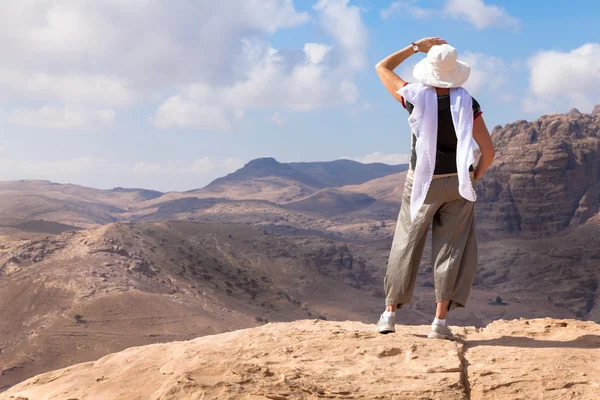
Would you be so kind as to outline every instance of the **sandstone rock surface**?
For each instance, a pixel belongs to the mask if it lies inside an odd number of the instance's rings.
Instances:
[[[277,323],[184,341],[135,347],[88,362],[36,376],[15,386],[0,396],[0,400],[77,399],[147,400],[170,399],[309,399],[317,398],[359,399],[596,399],[600,398],[600,326],[594,323],[571,320],[546,319],[497,321],[481,329],[472,327],[454,328],[463,339],[462,343],[426,339],[429,326],[399,326],[395,334],[381,335],[374,332],[374,326],[350,321],[301,320],[289,323]]]

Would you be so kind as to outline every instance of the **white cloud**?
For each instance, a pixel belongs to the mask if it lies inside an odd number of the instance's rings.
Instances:
[[[396,153],[385,154],[380,152],[374,152],[358,158],[354,158],[346,156],[339,157],[343,159],[348,159],[360,162],[365,164],[374,163],[383,163],[391,165],[405,164],[409,162],[410,158],[410,154],[406,154]]]
[[[422,18],[441,17],[467,21],[474,25],[476,29],[482,29],[494,27],[502,27],[517,30],[520,25],[520,21],[516,18],[510,15],[504,8],[494,5],[488,5],[482,0],[446,0],[445,6],[442,10],[423,8],[418,6],[419,0],[399,0],[391,3],[387,9],[381,10],[381,19],[387,19],[392,15],[398,13],[405,13],[417,18]]]
[[[530,112],[563,112],[572,107],[576,107],[585,112],[592,109],[594,105],[600,104],[600,43],[588,43],[568,52],[554,51],[542,51],[531,57],[528,61],[530,86],[528,94],[523,103],[524,108]]]
[[[95,105],[115,107],[131,105],[136,99],[136,94],[125,80],[114,78],[101,74],[76,72],[72,73],[54,73],[27,71],[26,69],[13,69],[0,66],[0,99],[9,100],[34,101],[38,100],[54,102],[58,101],[66,103],[84,105]]]
[[[155,116],[151,119],[155,126],[162,129],[173,128],[195,128],[209,130],[226,130],[230,129],[232,125],[231,120],[234,119],[234,115],[228,116],[226,110],[220,106],[212,106],[208,104],[199,104],[188,98],[184,98],[180,95],[169,97],[158,109]]]
[[[235,63],[234,71],[223,79],[200,79],[181,85],[177,93],[162,104],[153,120],[156,127],[161,127],[229,129],[232,124],[231,110],[260,109],[278,109],[303,112],[339,105],[354,104],[359,96],[358,88],[353,79],[355,72],[363,68],[366,63],[367,30],[361,19],[360,10],[350,5],[348,0],[320,0],[314,7],[320,27],[331,37],[332,44],[308,42],[304,44],[302,51],[281,51],[272,47],[265,40],[239,35],[241,45]],[[219,62],[221,66],[230,64],[231,53],[222,55]]]
[[[358,105],[351,110],[350,109],[349,115],[353,117],[354,117],[362,113],[368,112],[378,107],[374,104],[369,102],[365,102],[359,105]]]
[[[498,96],[498,98],[501,102],[507,103],[512,102],[516,99],[516,95],[513,93],[505,93]]]
[[[332,47],[323,44],[315,43],[306,43],[304,47],[304,52],[307,58],[307,62],[311,64],[320,64],[324,59],[326,55]]]
[[[59,130],[68,130],[101,128],[112,123],[115,118],[115,114],[113,110],[107,109],[89,109],[78,107],[65,106],[61,108],[44,106],[38,109],[16,108],[11,114],[7,116],[7,120],[13,124],[31,127],[43,128]]]
[[[349,5],[349,0],[319,0],[313,8],[317,11],[321,27],[331,36],[340,48],[344,56],[344,63],[354,70],[359,70],[365,67],[366,63],[366,50],[368,42],[368,31],[361,18],[359,7]]]
[[[59,2],[51,0],[26,0],[4,4],[0,18],[0,48],[4,49],[0,71],[0,98],[10,114],[11,103],[27,107],[24,103],[89,106],[117,109],[151,101],[157,93],[169,93],[161,99],[173,107],[178,94],[181,99],[176,108],[190,108],[184,95],[172,90],[197,83],[209,83],[212,89],[234,87],[250,79],[246,72],[257,69],[251,58],[240,64],[235,58],[244,56],[247,39],[266,45],[268,38],[280,30],[306,24],[312,17],[308,12],[297,12],[292,0],[227,0],[216,2],[203,2],[183,0],[175,7],[163,0],[140,0],[130,1],[108,0],[101,2],[74,0]],[[227,125],[222,118],[239,115],[243,108],[222,102],[208,105],[223,108],[224,116],[206,124],[210,127]],[[280,54],[279,77],[287,78],[289,70],[301,49]],[[330,58],[326,46],[316,47],[309,45],[310,60],[319,64]],[[323,66],[322,80],[330,83],[342,73],[332,76],[331,72],[341,65],[341,57]],[[199,119],[179,114],[171,125],[200,127]],[[196,104],[194,109],[212,115],[213,109],[206,110],[207,104]],[[272,87],[250,84],[254,89],[268,91]],[[338,11],[353,10],[351,6],[340,6]],[[358,31],[365,30],[358,15]],[[332,48],[341,47],[336,36]],[[156,115],[155,120],[168,120],[164,116]],[[257,97],[268,97],[268,93],[260,93]],[[349,36],[358,36],[354,31]],[[344,75],[345,80],[353,77]]]
[[[25,90],[33,96],[41,98],[56,99],[67,103],[92,104],[110,106],[124,106],[132,104],[135,99],[135,93],[127,87],[127,83],[124,81],[97,74],[89,74],[49,75],[45,73],[37,73],[27,78]]]
[[[271,122],[280,127],[284,127],[286,125],[286,121],[285,120],[279,112],[274,112],[269,118]]]
[[[162,162],[141,161],[133,164],[114,162],[98,157],[80,157],[74,159],[58,161],[20,160],[15,160],[0,158],[0,180],[27,179],[45,179],[62,183],[84,184],[89,186],[108,189],[116,186],[127,187],[139,187],[164,191],[182,190],[188,190],[204,186],[214,179],[227,174],[243,166],[245,162],[236,158],[230,158],[220,159],[212,157],[202,157],[191,161],[169,160]]]
[[[519,29],[519,20],[509,14],[504,8],[493,5],[488,5],[482,0],[448,0],[444,9],[444,13],[455,19],[461,20],[465,20],[471,23],[478,29],[482,29],[492,27],[507,27],[513,29]]]
[[[242,167],[243,163],[241,160],[230,158],[223,160],[217,160],[212,157],[203,157],[189,162],[178,160],[170,160],[166,162],[138,162],[132,168],[133,172],[138,175],[148,175],[155,176],[162,175],[189,174],[206,175],[217,174],[225,168],[229,172]]]
[[[270,35],[281,29],[306,23],[310,17],[307,13],[298,13],[290,0],[227,0],[216,2],[202,2],[181,0],[176,8],[163,0],[108,1],[98,2],[72,0],[57,2],[50,0],[25,1],[4,3],[0,21],[0,35],[3,47],[11,57],[2,63],[39,72],[42,65],[31,65],[26,62],[43,61],[45,69],[82,72],[109,71],[118,76],[131,78],[139,89],[145,84],[169,83],[174,75],[185,81],[194,81],[200,75],[205,78],[223,77],[223,73],[230,73],[231,69],[224,71],[223,60],[238,52],[241,47],[239,38]]]
[[[315,63],[321,56],[325,57],[325,46],[313,43],[305,52],[303,61],[291,66],[286,65],[286,61],[279,51],[263,43],[247,41],[245,49],[247,69],[245,78],[233,84],[219,88],[217,98],[213,97],[211,101],[219,101],[226,107],[270,109],[268,108],[282,108],[297,111],[307,111],[339,104],[353,103],[358,95],[356,87],[352,82],[344,79],[344,75],[332,69],[322,62]]]
[[[238,59],[239,68],[244,71],[243,76],[233,83],[218,85],[198,82],[182,86],[177,95],[173,96],[161,105],[153,121],[158,128],[203,128],[226,129],[231,126],[231,116],[228,110],[261,109],[279,109],[303,112],[340,105],[355,104],[360,94],[352,78],[360,60],[364,57],[362,44],[357,45],[360,57],[354,58],[354,64],[348,64],[346,57],[352,46],[342,48],[342,53],[334,57],[329,55],[336,47],[320,43],[306,43],[303,48],[303,59],[295,60],[262,41],[244,39],[242,52]],[[342,2],[334,7],[335,12],[329,10],[327,20],[335,18]],[[360,21],[360,27],[364,27]]]
[[[471,73],[468,80],[463,86],[472,94],[477,95],[483,90],[497,93],[502,92],[502,87],[508,82],[510,77],[511,67],[504,62],[501,58],[480,53],[467,52],[460,58],[471,66]]]
[[[438,10],[422,8],[416,5],[420,0],[401,0],[392,2],[388,8],[381,10],[380,14],[382,19],[386,19],[392,15],[398,13],[406,13],[416,18],[428,18],[439,14]]]

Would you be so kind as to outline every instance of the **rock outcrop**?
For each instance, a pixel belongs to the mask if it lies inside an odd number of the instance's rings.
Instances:
[[[548,319],[497,321],[482,329],[472,327],[454,328],[462,340],[458,342],[426,339],[429,326],[399,326],[395,334],[381,335],[374,332],[374,326],[355,322],[330,322],[316,319],[284,323],[272,323],[259,327],[197,338],[192,340],[135,347],[88,362],[36,376],[15,386],[0,396],[0,400],[75,399],[147,400],[170,399],[308,399],[313,398],[360,399],[566,399],[600,399],[600,326],[590,322]]]
[[[478,221],[481,228],[493,236],[509,233],[519,233],[525,236],[552,235],[569,227],[581,225],[599,211],[600,187],[600,113],[582,114],[575,108],[565,115],[546,115],[533,122],[521,121],[494,128],[492,136],[496,149],[496,159],[477,186],[481,200],[478,204]]]

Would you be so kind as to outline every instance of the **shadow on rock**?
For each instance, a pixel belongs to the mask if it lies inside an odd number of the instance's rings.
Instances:
[[[595,349],[600,348],[600,335],[583,335],[573,340],[569,341],[543,340],[538,340],[533,338],[517,336],[504,336],[497,338],[482,340],[466,340],[465,344],[467,348],[472,348],[478,346],[497,346],[512,347],[535,348],[580,348]]]

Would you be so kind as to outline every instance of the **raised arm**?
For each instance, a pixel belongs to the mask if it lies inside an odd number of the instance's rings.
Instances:
[[[414,53],[412,44],[403,49],[381,60],[375,67],[378,74],[382,82],[387,89],[398,101],[402,102],[402,96],[396,92],[405,85],[405,81],[397,75],[394,71],[399,65]],[[439,45],[447,43],[446,41],[436,37],[424,38],[414,43],[419,47],[419,52],[427,53],[433,45]]]
[[[481,176],[490,166],[495,156],[495,152],[493,142],[482,116],[478,116],[473,123],[473,137],[479,147],[481,154],[479,161],[474,171],[474,180],[477,181]]]

